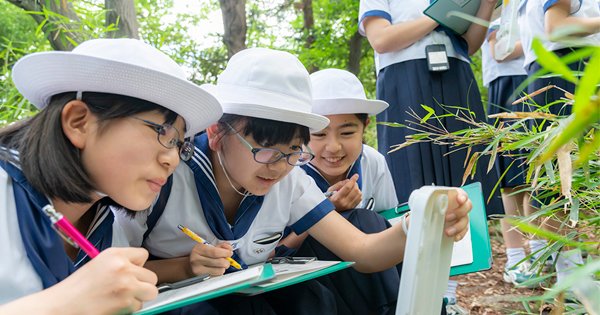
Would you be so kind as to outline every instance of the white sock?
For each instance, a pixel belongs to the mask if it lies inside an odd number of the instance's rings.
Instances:
[[[528,241],[530,249],[531,252],[534,258],[534,259],[538,259],[544,252],[543,250],[546,246],[547,248],[548,243],[546,240],[540,239],[532,239]]]
[[[562,281],[572,273],[574,268],[578,266],[583,265],[583,261],[581,251],[577,249],[567,251],[563,251],[558,255],[556,263],[557,279],[557,283],[560,283]]]
[[[448,280],[448,284],[447,289],[444,295],[444,297],[449,298],[455,298],[456,300],[456,291],[458,284],[458,282],[454,280]]]
[[[506,254],[507,258],[506,267],[510,269],[516,265],[520,262],[525,259],[526,256],[524,248],[507,248],[506,250]]]

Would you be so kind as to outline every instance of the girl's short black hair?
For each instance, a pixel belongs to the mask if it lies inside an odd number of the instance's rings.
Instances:
[[[20,165],[22,170],[30,184],[37,190],[50,198],[58,198],[66,202],[83,203],[91,202],[91,193],[97,189],[81,163],[79,150],[73,145],[63,132],[61,120],[62,110],[67,103],[77,97],[75,91],[54,95],[47,106],[31,118],[17,122],[4,128],[0,129],[0,146],[5,149],[0,151],[0,159],[15,162]],[[151,111],[157,111],[164,114],[165,119],[164,123],[174,123],[178,115],[174,112],[154,103],[132,97],[107,93],[85,92],[82,96],[82,100],[96,117],[100,123],[100,129],[105,128],[110,120],[127,117],[140,113]],[[19,154],[18,160],[7,150],[16,150]]]
[[[220,131],[228,131],[227,123],[245,136],[252,135],[254,141],[262,146],[268,147],[280,144],[287,144],[296,138],[300,139],[303,145],[307,145],[310,139],[310,135],[309,128],[298,124],[266,119],[230,114],[224,114],[218,122]]]
[[[356,117],[362,122],[364,127],[366,127],[367,121],[369,117],[368,114],[364,113],[359,113],[361,114],[355,114]]]

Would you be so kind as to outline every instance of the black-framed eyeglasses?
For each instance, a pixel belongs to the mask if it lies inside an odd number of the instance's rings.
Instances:
[[[171,149],[177,147],[179,151],[180,160],[187,161],[193,156],[194,152],[194,146],[192,142],[188,141],[181,141],[179,132],[176,128],[169,124],[160,124],[147,120],[136,117],[131,117],[143,122],[154,130],[157,134],[157,139],[160,144],[167,149]]]
[[[278,149],[266,148],[255,148],[231,126],[228,123],[227,125],[230,129],[244,145],[248,147],[252,153],[255,161],[262,164],[270,164],[275,163],[284,158],[289,165],[295,166],[299,166],[304,165],[310,162],[314,158],[314,154],[308,146],[306,151],[303,150],[290,153],[284,153]]]

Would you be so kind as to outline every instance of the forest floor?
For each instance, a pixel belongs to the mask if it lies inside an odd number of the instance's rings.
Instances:
[[[543,305],[539,302],[529,302],[529,310],[527,310],[522,302],[516,299],[529,296],[539,296],[545,293],[542,288],[529,289],[527,288],[517,288],[513,285],[504,282],[502,276],[504,267],[506,260],[505,249],[499,229],[492,225],[490,227],[490,236],[492,248],[493,260],[492,268],[489,270],[463,275],[455,277],[458,282],[457,296],[458,304],[471,314],[484,314],[488,315],[497,314],[548,314],[551,305]]]

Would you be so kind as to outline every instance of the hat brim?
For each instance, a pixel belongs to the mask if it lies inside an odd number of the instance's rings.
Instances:
[[[75,91],[109,93],[133,97],[149,101],[173,111],[182,117],[186,123],[186,137],[192,136],[201,131],[219,119],[222,114],[222,108],[217,100],[211,94],[189,81],[158,71],[122,62],[68,52],[61,52],[56,51],[31,54],[19,60],[15,65],[12,72],[14,84],[22,95],[34,105],[41,109],[48,105],[50,98],[54,95],[62,93]]]
[[[262,92],[258,89],[254,89],[245,94],[242,88],[235,88],[228,86],[224,87],[211,84],[205,84],[201,87],[210,92],[218,98],[222,105],[224,113],[240,115],[293,123],[308,127],[311,132],[319,131],[327,127],[329,123],[329,119],[321,115],[302,111],[297,111],[289,108],[293,106],[286,108],[279,107],[285,102],[290,102],[290,98],[279,98],[272,93]],[[240,95],[239,99],[236,95]],[[245,98],[245,101],[240,101]]]
[[[351,98],[339,98],[335,99],[313,99],[313,112],[320,115],[352,114],[361,114],[376,115],[385,110],[389,106],[387,102],[379,100],[366,100]]]

